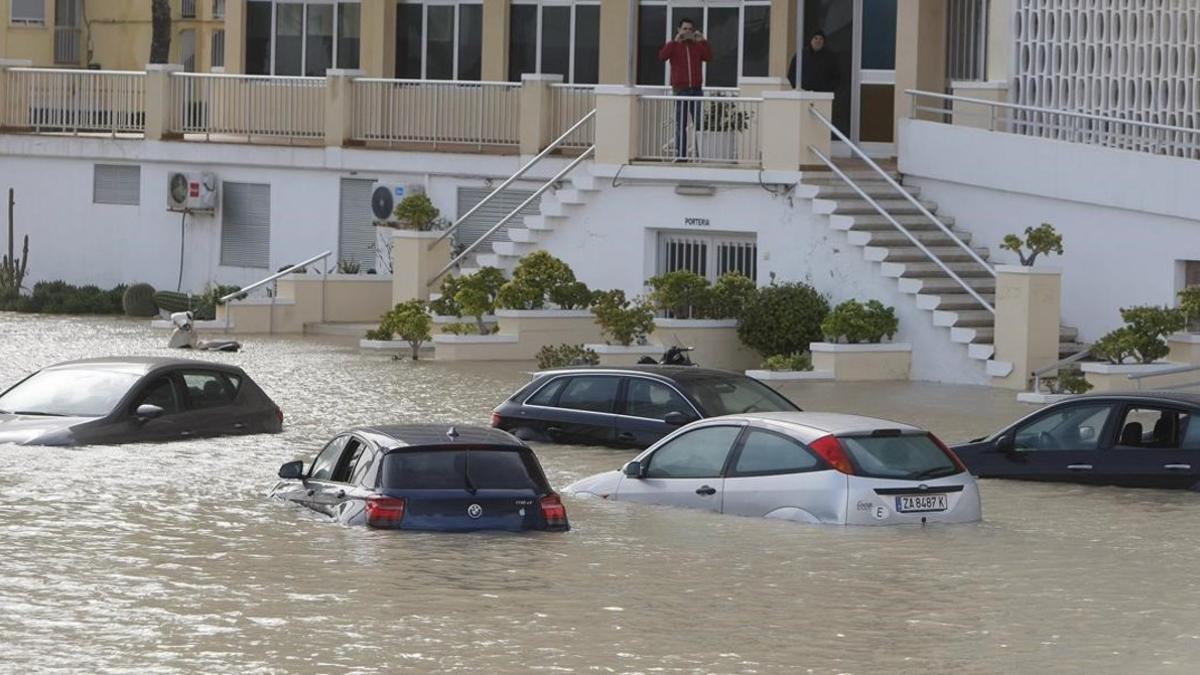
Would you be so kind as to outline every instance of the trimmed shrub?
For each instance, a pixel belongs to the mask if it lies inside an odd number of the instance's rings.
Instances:
[[[572,270],[566,263],[543,250],[539,250],[522,258],[514,271],[513,278],[500,289],[496,304],[500,308],[519,310],[545,309],[548,304],[562,305],[558,302],[563,300],[575,308],[577,300],[584,297],[586,286],[579,285]]]
[[[1179,304],[1179,308],[1184,314],[1187,321],[1187,327],[1194,332],[1200,330],[1200,286],[1190,286],[1178,292]]]
[[[596,352],[581,345],[560,344],[556,346],[544,345],[536,355],[538,370],[581,365],[599,365],[599,357]]]
[[[136,283],[127,288],[122,299],[123,310],[126,315],[132,317],[152,317],[158,314],[158,308],[154,301],[155,289],[149,283]]]
[[[484,267],[477,273],[462,277],[458,282],[454,300],[465,315],[475,317],[478,334],[486,335],[492,332],[484,323],[482,317],[492,313],[495,309],[498,294],[506,282],[502,271],[494,267]]]
[[[821,323],[829,312],[828,301],[811,286],[799,282],[774,283],[759,288],[743,310],[738,328],[738,335],[741,342],[768,357],[783,354],[793,354],[808,351],[809,344],[822,338]]]
[[[711,288],[712,306],[710,313],[712,319],[740,319],[743,310],[753,299],[757,290],[757,285],[753,280],[737,272],[732,272],[721,276]]]
[[[15,311],[31,313],[62,314],[124,314],[123,299],[127,286],[121,285],[109,290],[103,290],[94,285],[75,286],[62,281],[36,282],[29,297],[17,297],[6,302],[5,307]]]
[[[636,341],[641,342],[654,330],[654,311],[651,305],[641,298],[629,301],[622,290],[613,290],[597,293],[591,308],[603,335],[621,345],[628,346]]]
[[[463,307],[454,299],[461,286],[463,277],[447,276],[443,278],[439,298],[430,301],[428,306],[432,313],[441,316],[448,316],[463,317]]]
[[[1050,223],[1043,223],[1036,228],[1030,227],[1025,228],[1025,237],[1024,241],[1017,234],[1008,234],[1003,238],[1000,248],[1015,252],[1018,256],[1021,266],[1032,266],[1038,255],[1063,254],[1062,237]],[[1025,249],[1029,251],[1027,256]]]
[[[1086,377],[1082,371],[1077,368],[1068,368],[1059,369],[1056,380],[1052,385],[1052,392],[1062,394],[1083,394],[1090,390],[1094,387],[1091,383],[1087,382]]]
[[[1144,364],[1152,363],[1170,353],[1165,337],[1183,329],[1187,321],[1183,311],[1166,307],[1139,306],[1121,309],[1120,313],[1126,325],[1113,331],[1097,340],[1091,351],[1093,356],[1118,364],[1131,357]]]
[[[713,292],[708,280],[689,270],[683,269],[652,277],[647,281],[653,290],[648,297],[655,309],[664,313],[671,318],[682,319],[707,318],[711,312],[713,303]]]
[[[424,342],[431,339],[432,320],[427,311],[427,306],[425,302],[420,300],[411,300],[397,305],[384,315],[379,330],[398,337],[409,343],[412,351],[412,359],[417,361],[420,347]]]
[[[864,304],[855,300],[849,300],[838,305],[821,323],[821,330],[827,340],[835,343],[844,338],[848,343],[881,343],[885,337],[891,339],[898,328],[898,321],[893,307],[886,307],[877,300],[871,300]]]
[[[811,371],[813,367],[810,352],[801,352],[787,355],[776,355],[769,357],[763,361],[762,368],[773,371]]]
[[[390,341],[394,338],[392,333],[381,328],[367,330],[364,337],[368,340],[379,341]]]

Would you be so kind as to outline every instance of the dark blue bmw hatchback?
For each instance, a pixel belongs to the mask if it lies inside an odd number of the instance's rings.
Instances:
[[[569,529],[565,508],[558,494],[552,490],[534,453],[526,444],[505,432],[488,428],[427,425],[401,425],[359,428],[338,435],[324,447],[306,471],[301,460],[284,464],[278,473],[281,480],[271,492],[274,497],[306,506],[345,525],[365,525],[376,528],[439,531],[503,530],[508,531],[539,530],[562,531]]]

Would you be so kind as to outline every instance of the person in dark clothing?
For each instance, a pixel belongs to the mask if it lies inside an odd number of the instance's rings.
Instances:
[[[677,34],[660,49],[659,60],[670,63],[670,83],[674,97],[701,97],[703,84],[703,63],[712,60],[712,52],[706,37],[695,29],[695,23],[686,17],[679,21]],[[686,157],[688,117],[693,125],[699,124],[700,102],[677,100],[675,107],[676,128],[675,132],[676,158]]]
[[[840,77],[839,66],[837,55],[825,48],[825,35],[823,31],[818,30],[812,36],[804,52],[801,77],[801,89],[809,91],[826,92],[834,92],[838,86]],[[796,85],[796,57],[793,56],[788,68],[788,79],[794,89]]]

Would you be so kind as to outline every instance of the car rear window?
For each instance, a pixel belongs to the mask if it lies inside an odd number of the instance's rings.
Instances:
[[[393,489],[460,489],[471,486],[477,489],[527,489],[544,491],[544,479],[531,453],[513,448],[491,448],[400,450],[387,453],[383,467],[383,487]]]
[[[870,477],[920,480],[953,475],[961,471],[943,450],[926,434],[838,437],[855,466],[856,474]]]
[[[706,415],[711,417],[752,412],[793,412],[800,409],[788,400],[765,385],[750,378],[731,375],[725,377],[700,379],[680,378],[678,383],[684,391],[704,409]]]

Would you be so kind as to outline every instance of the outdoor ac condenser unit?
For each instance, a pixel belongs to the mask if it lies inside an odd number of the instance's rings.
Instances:
[[[206,212],[214,212],[218,205],[218,183],[217,176],[210,172],[170,172],[168,176],[167,205],[169,211]]]
[[[379,180],[374,183],[371,193],[371,202],[370,207],[374,218],[378,223],[393,220],[395,207],[407,196],[411,194],[424,194],[424,189],[423,185],[391,180]]]

